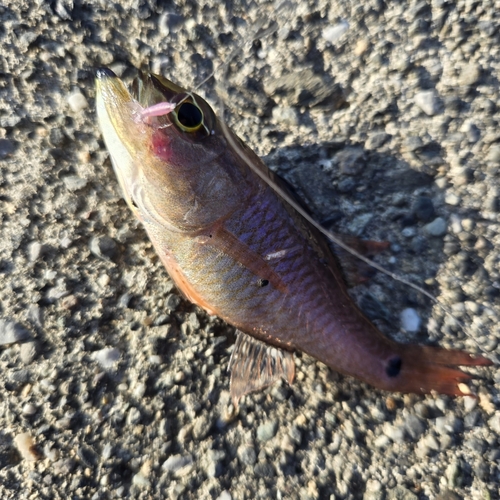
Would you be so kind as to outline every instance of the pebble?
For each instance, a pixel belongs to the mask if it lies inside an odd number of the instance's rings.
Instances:
[[[259,462],[254,468],[254,472],[257,477],[266,478],[270,478],[275,476],[275,470],[272,464],[271,464],[267,462]]]
[[[424,432],[425,428],[424,422],[420,418],[415,415],[408,415],[404,423],[405,428],[408,435],[416,442]]]
[[[488,161],[496,164],[500,164],[500,144],[493,144],[489,149],[487,156]]]
[[[36,326],[40,328],[43,326],[43,317],[41,309],[38,304],[31,303],[28,307],[27,317],[30,322]]]
[[[460,203],[460,198],[456,195],[454,193],[448,192],[445,196],[445,202],[450,205],[454,206],[458,206]]]
[[[425,225],[423,229],[429,236],[438,237],[444,236],[447,231],[447,223],[445,219],[441,217],[438,217],[431,222]]]
[[[402,149],[407,152],[414,152],[420,150],[423,146],[424,145],[422,139],[418,136],[410,136],[406,138],[405,138],[402,145]]]
[[[389,140],[390,140],[391,136],[391,135],[385,132],[377,132],[370,135],[365,144],[366,149],[377,149],[379,148]]]
[[[162,468],[163,470],[171,472],[175,475],[179,477],[187,474],[190,470],[193,464],[193,459],[190,454],[184,455],[177,454],[171,456],[163,463]]]
[[[361,148],[355,147],[347,147],[335,155],[335,159],[339,165],[339,169],[341,174],[353,176],[360,174],[364,170],[366,163],[365,151]]]
[[[40,456],[36,449],[33,439],[29,433],[20,433],[14,438],[14,442],[22,458],[27,461],[32,462],[39,460]]]
[[[387,491],[387,500],[418,500],[418,496],[406,488],[402,486],[396,486],[395,488]]]
[[[87,180],[78,176],[74,175],[70,176],[63,177],[63,181],[67,189],[72,192],[77,191],[86,187],[87,183]]]
[[[92,357],[105,369],[111,369],[119,360],[121,356],[120,351],[116,348],[104,348],[94,352]]]
[[[405,331],[411,333],[419,332],[421,324],[421,320],[416,310],[412,308],[405,308],[400,314],[401,328]]]
[[[206,414],[203,414],[196,418],[193,427],[193,436],[196,440],[200,441],[206,438],[209,433],[211,429],[211,422]]]
[[[27,251],[27,255],[30,262],[34,262],[38,260],[44,253],[46,249],[44,245],[37,241],[32,241],[28,246]]]
[[[496,433],[498,435],[500,435],[500,413],[498,413],[488,420],[488,425],[492,431]]]
[[[438,111],[438,102],[436,94],[434,90],[429,90],[427,91],[422,91],[415,94],[414,100],[416,105],[429,116],[434,116]]]
[[[481,76],[481,67],[475,63],[466,64],[462,69],[458,78],[458,84],[464,86],[472,86],[476,84],[480,80]]]
[[[0,319],[0,345],[5,345],[22,342],[31,338],[31,333],[25,328],[20,324],[11,320]]]
[[[405,227],[401,232],[402,236],[406,238],[413,238],[416,234],[417,233],[417,229],[414,227]]]
[[[392,441],[396,443],[403,443],[405,436],[405,431],[403,426],[397,425],[393,425],[386,423],[383,430],[384,434]]]
[[[435,212],[434,205],[432,199],[426,196],[419,196],[416,200],[413,206],[413,212],[417,219],[423,222],[428,222],[435,216]]]
[[[4,159],[10,156],[11,156],[15,149],[14,144],[10,141],[7,139],[0,139],[0,160]]]
[[[217,500],[232,500],[232,497],[229,491],[225,490],[221,492],[221,493],[217,498]]]
[[[111,237],[107,236],[100,236],[98,237],[93,237],[90,241],[89,247],[91,252],[96,256],[105,260],[111,260],[116,256],[118,247],[115,241]]]
[[[141,488],[146,488],[150,486],[150,481],[142,472],[138,472],[140,473],[135,474],[132,479],[132,484]]]
[[[285,107],[275,106],[272,110],[272,116],[275,121],[281,124],[295,127],[299,125],[299,117],[296,109],[291,107]]]
[[[37,411],[37,407],[34,405],[30,403],[27,403],[23,406],[22,411],[23,416],[29,417],[34,415]]]
[[[70,94],[67,99],[68,104],[70,108],[73,112],[78,113],[84,109],[88,107],[88,102],[86,98],[79,90],[76,90]]]
[[[349,25],[347,21],[342,21],[335,25],[326,27],[322,32],[322,37],[329,43],[333,44],[339,40],[342,36],[349,29]]]
[[[445,476],[447,480],[448,487],[452,488],[456,487],[459,483],[459,479],[461,474],[461,470],[460,466],[458,462],[453,462],[446,468],[445,475]]]
[[[237,453],[238,457],[241,462],[246,465],[255,465],[257,458],[256,452],[254,447],[250,445],[242,445],[238,448]]]
[[[31,341],[21,344],[20,351],[20,358],[23,363],[27,365],[32,363],[38,355],[40,348],[38,341]]]
[[[274,419],[273,421],[262,424],[257,428],[257,439],[260,441],[265,442],[271,439],[276,435],[278,428],[278,422]]]
[[[169,311],[175,311],[180,304],[182,299],[176,294],[170,293],[165,300],[165,308]]]

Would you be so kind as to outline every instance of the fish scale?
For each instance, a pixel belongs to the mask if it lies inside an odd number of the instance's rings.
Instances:
[[[231,394],[236,405],[243,394],[263,387],[282,377],[291,382],[295,372],[290,350],[304,351],[335,370],[353,376],[381,389],[404,392],[428,393],[434,391],[452,395],[466,395],[461,384],[472,378],[458,366],[486,366],[492,363],[483,356],[473,356],[465,352],[424,346],[399,344],[385,337],[361,312],[349,295],[336,259],[323,236],[304,218],[276,194],[256,171],[282,183],[233,133],[224,127],[204,100],[158,75],[141,73],[134,97],[111,71],[104,69],[97,72],[97,107],[100,125],[126,200],[144,225],[159,255],[180,291],[192,302],[221,317],[240,331],[231,360]]]

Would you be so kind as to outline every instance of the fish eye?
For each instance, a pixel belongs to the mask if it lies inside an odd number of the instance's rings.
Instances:
[[[194,104],[190,102],[183,102],[176,110],[176,119],[177,123],[182,130],[186,132],[194,132],[200,129],[203,124],[203,114],[200,108]]]

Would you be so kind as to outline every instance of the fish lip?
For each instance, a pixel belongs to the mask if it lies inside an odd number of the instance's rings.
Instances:
[[[113,71],[106,67],[98,67],[100,68],[96,68],[94,73],[97,80],[103,80],[107,78],[117,78],[117,76]]]

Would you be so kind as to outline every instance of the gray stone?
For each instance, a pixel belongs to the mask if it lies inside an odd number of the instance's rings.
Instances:
[[[259,425],[257,429],[257,439],[260,441],[265,442],[271,439],[276,435],[278,428],[278,422],[275,420]]]
[[[421,324],[421,320],[416,310],[412,308],[405,308],[400,314],[401,327],[404,331],[413,333],[419,331]]]
[[[177,475],[178,474],[182,475],[183,469],[189,468],[193,463],[193,459],[191,455],[183,455],[178,454],[170,456],[163,464],[162,467],[163,470],[169,471]]]
[[[436,237],[440,237],[446,234],[447,230],[447,224],[446,220],[441,217],[435,218],[435,220],[424,226],[424,230],[428,235]]]
[[[377,149],[379,148],[389,140],[390,140],[391,136],[390,134],[383,132],[377,132],[370,135],[365,144],[366,149]]]
[[[295,127],[299,125],[299,117],[296,109],[289,107],[281,107],[277,106],[272,109],[272,116],[275,121],[283,125],[291,126]]]
[[[420,418],[415,415],[408,415],[404,423],[407,434],[415,441],[418,440],[425,430],[425,424]]]
[[[438,105],[438,100],[436,94],[434,90],[429,90],[427,91],[422,91],[415,94],[414,100],[416,105],[423,111],[430,116],[437,114],[439,106]]]
[[[336,154],[335,158],[339,165],[339,169],[342,174],[354,176],[360,174],[364,170],[366,163],[365,153],[362,148],[354,147],[347,147]]]
[[[475,63],[471,63],[464,66],[461,70],[459,75],[458,80],[459,85],[466,86],[472,86],[476,84],[480,80],[481,76],[481,67]]]
[[[6,319],[0,319],[0,345],[5,345],[22,342],[31,338],[31,333],[25,328],[20,324],[14,321]]]
[[[39,343],[36,341],[32,341],[21,344],[20,351],[20,357],[21,361],[25,364],[30,364],[34,361],[38,354],[40,349]]]
[[[0,139],[0,160],[4,159],[12,155],[15,150],[15,147],[13,143],[7,139]]]
[[[73,192],[84,188],[87,184],[87,180],[78,176],[74,175],[70,176],[63,177],[63,181],[65,185],[68,190]]]
[[[116,257],[117,251],[117,244],[111,237],[107,236],[100,236],[98,237],[93,237],[90,242],[89,247],[92,253],[98,257],[107,260],[111,260]]]
[[[500,144],[493,144],[489,149],[487,157],[487,160],[491,162],[496,164],[500,164]]]
[[[418,500],[418,496],[406,488],[402,486],[396,486],[395,488],[387,491],[387,500]]]
[[[237,454],[239,459],[243,464],[248,465],[255,465],[257,458],[254,446],[248,445],[243,445],[238,448]]]
[[[274,469],[273,465],[267,462],[262,462],[257,464],[254,468],[254,472],[257,477],[265,478],[269,478],[274,477],[275,473],[275,469]]]

